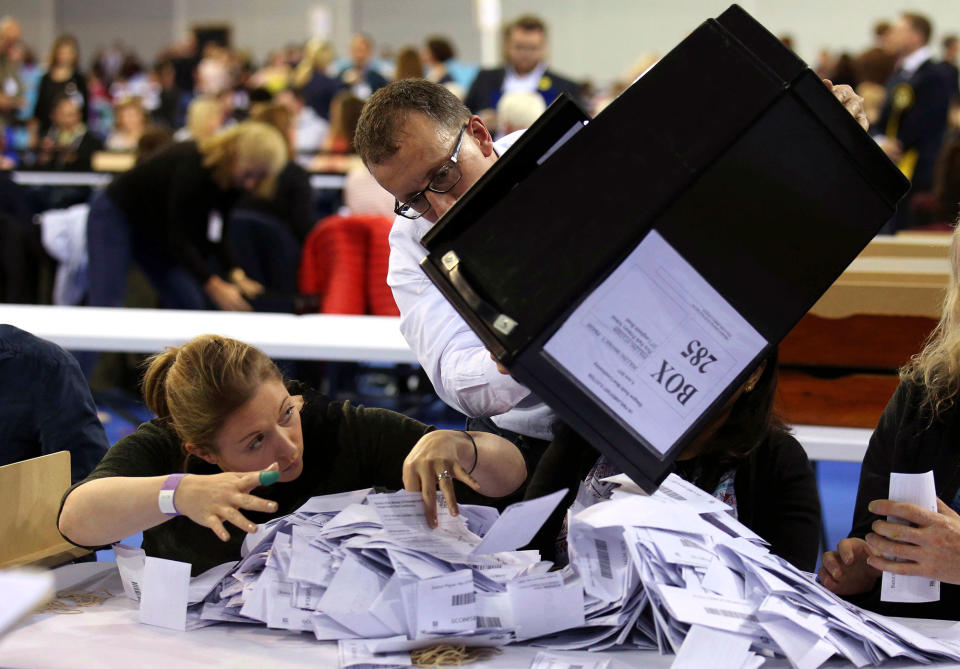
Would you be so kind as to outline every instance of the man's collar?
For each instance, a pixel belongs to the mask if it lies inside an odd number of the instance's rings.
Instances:
[[[901,70],[910,74],[914,73],[923,63],[932,58],[933,53],[929,45],[925,45],[903,58],[901,64]]]
[[[543,75],[547,68],[545,63],[541,62],[532,70],[526,74],[521,75],[516,72],[512,66],[508,65],[505,66],[505,71],[507,76],[521,79],[532,78],[538,81]]]

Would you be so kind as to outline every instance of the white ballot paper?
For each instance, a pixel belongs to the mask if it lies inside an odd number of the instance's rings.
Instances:
[[[740,669],[752,654],[749,649],[753,640],[749,637],[721,630],[694,624],[690,629],[670,669],[700,669],[707,666],[713,669]]]
[[[530,542],[559,503],[567,493],[569,489],[563,489],[536,499],[514,503],[505,509],[502,515],[493,523],[480,543],[471,553],[476,555],[516,550]]]
[[[554,363],[605,406],[610,412],[663,455],[767,344],[765,339],[653,229],[611,275],[587,297],[543,347]]]
[[[182,631],[186,630],[186,619],[191,567],[189,563],[150,557],[146,556],[141,587],[140,622]]]
[[[581,583],[575,579],[565,579],[561,572],[552,572],[548,574],[520,577],[507,584],[507,588],[513,607],[517,638],[521,640],[540,636],[584,624],[584,597]]]
[[[54,593],[54,575],[49,571],[25,568],[19,569],[0,571],[0,592],[4,593],[0,601],[0,636],[10,629],[22,618],[30,614],[36,607],[50,599]]]
[[[354,640],[339,640],[339,649],[340,669],[405,669],[412,664],[409,652],[400,651],[377,654],[368,647],[368,641],[361,639]]]
[[[140,601],[142,580],[146,555],[144,550],[117,543],[112,546],[125,594],[132,601]]]
[[[882,575],[881,600],[886,602],[919,603],[940,601],[940,581],[925,577],[900,575],[885,571]],[[933,470],[920,474],[891,473],[889,484],[889,500],[909,503],[937,513],[937,500]],[[909,524],[905,520],[889,515],[886,520],[896,523]]]
[[[573,660],[557,655],[545,652],[539,652],[534,658],[531,663],[529,669],[609,669],[610,665],[610,659],[585,660],[580,657]]]

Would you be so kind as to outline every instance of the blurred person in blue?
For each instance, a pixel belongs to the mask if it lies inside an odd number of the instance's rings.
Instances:
[[[85,479],[107,452],[109,444],[85,379],[76,360],[59,346],[8,324],[0,324],[0,466],[60,451],[69,451],[71,456],[71,481],[76,482]]]

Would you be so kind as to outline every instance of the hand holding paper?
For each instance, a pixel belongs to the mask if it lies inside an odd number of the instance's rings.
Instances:
[[[956,560],[960,550],[960,516],[941,500],[937,499],[937,513],[912,504],[887,500],[877,500],[870,505],[870,511],[882,515],[892,515],[908,521],[916,527],[882,520],[875,521],[873,525],[874,534],[867,534],[867,541],[878,555],[870,558],[867,562],[874,567],[897,574],[921,576],[949,583],[960,583],[960,563]],[[904,562],[887,559],[884,555],[908,561]]]
[[[875,568],[882,569],[881,601],[890,602],[917,603],[938,601],[940,597],[940,583],[925,572],[931,567],[929,556],[923,557],[923,548],[916,543],[922,537],[913,530],[937,523],[938,502],[934,477],[932,470],[924,473],[912,474],[894,472],[890,474],[888,500],[875,500],[868,505],[868,511],[878,515],[886,515],[886,520],[875,521],[872,526],[875,533],[867,533],[866,540],[872,550],[880,555],[869,557],[866,563]],[[907,566],[899,566],[904,560],[909,561]],[[910,527],[910,523],[916,523],[917,527]],[[918,564],[922,557],[925,564]]]
[[[436,508],[437,488],[442,492],[451,515],[456,516],[459,512],[454,491],[453,479],[460,480],[475,491],[490,497],[501,497],[515,491],[526,479],[526,466],[522,455],[515,445],[500,436],[482,432],[469,433],[461,430],[439,430],[424,435],[410,451],[403,464],[403,479],[405,491],[421,492],[428,525],[435,528],[438,524]]]
[[[413,492],[422,491],[425,514],[430,527],[437,527],[436,496],[438,486],[443,493],[451,514],[455,516],[459,513],[454,492],[453,479],[460,480],[475,490],[479,490],[479,484],[460,463],[465,462],[468,468],[473,469],[477,461],[474,455],[470,437],[461,432],[444,430],[427,433],[417,442],[404,461],[402,474],[405,490]]]

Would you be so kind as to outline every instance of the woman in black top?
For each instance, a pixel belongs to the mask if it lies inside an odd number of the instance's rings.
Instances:
[[[44,137],[52,124],[51,114],[57,101],[65,96],[73,100],[80,109],[82,122],[86,123],[88,116],[88,92],[86,79],[79,69],[79,53],[77,41],[73,36],[64,34],[58,37],[51,48],[48,69],[40,80],[33,117],[38,137]]]
[[[287,159],[285,142],[274,127],[247,121],[200,143],[187,142],[171,145],[116,178],[105,191],[92,202],[88,219],[89,287],[88,305],[95,306],[123,306],[126,289],[126,273],[131,258],[135,260],[159,293],[162,306],[184,309],[218,308],[228,310],[251,310],[247,299],[256,295],[263,287],[246,278],[223,241],[225,232],[222,228],[232,204],[242,191],[272,192],[275,178]],[[214,222],[213,214],[219,214],[219,228]]]
[[[739,521],[769,542],[773,552],[800,568],[809,571],[815,567],[819,542],[820,507],[815,477],[804,451],[772,411],[777,379],[775,350],[754,372],[701,434],[677,459],[675,473],[732,506]],[[566,505],[562,504],[535,539],[536,547],[548,556],[555,537],[557,555],[561,563],[565,561],[565,533],[562,513],[573,500],[581,481],[597,501],[608,497],[614,485],[599,480],[620,472],[567,426],[556,426],[554,440],[544,453],[527,488],[527,498],[537,497],[564,487],[570,488]]]
[[[824,585],[838,594],[849,597],[859,605],[890,615],[935,618],[960,619],[960,448],[960,274],[957,266],[960,226],[954,231],[951,249],[951,278],[939,323],[924,348],[900,373],[901,383],[882,415],[863,460],[851,533],[835,550],[824,554],[819,576]],[[880,601],[881,571],[924,577],[941,581],[940,601],[930,603],[889,603]],[[921,473],[933,470],[937,498],[937,511],[888,500],[890,473]],[[888,514],[907,520],[911,526],[886,521]]]
[[[309,174],[291,158],[276,178],[276,189],[272,198],[263,198],[251,193],[242,195],[231,212],[229,246],[246,274],[264,286],[268,295],[254,305],[259,310],[294,310],[293,298],[298,292],[297,276],[303,242],[317,220]],[[286,107],[275,103],[257,103],[251,110],[250,118],[273,126],[285,137],[289,152],[293,154],[295,129],[290,112]]]
[[[145,402],[159,416],[115,444],[90,476],[66,491],[57,523],[65,538],[82,546],[101,546],[143,530],[143,547],[149,555],[191,562],[194,575],[220,563],[238,559],[243,536],[271,517],[291,513],[313,496],[377,486],[422,491],[428,523],[436,526],[436,492],[438,484],[456,514],[456,499],[477,499],[478,494],[497,497],[511,493],[527,476],[522,456],[513,444],[493,434],[434,429],[397,413],[333,402],[295,382],[284,384],[278,369],[262,352],[239,341],[207,334],[153,357],[144,378]]]

